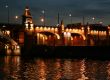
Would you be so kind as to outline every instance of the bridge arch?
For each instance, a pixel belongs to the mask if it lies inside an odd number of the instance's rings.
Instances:
[[[84,34],[75,32],[70,33],[73,34],[79,35],[83,37],[83,40],[86,40],[86,36]]]
[[[71,33],[71,45],[74,46],[85,46],[85,36],[81,34],[77,33]]]
[[[56,39],[60,39],[60,35],[56,33],[47,31],[38,31],[40,32],[36,32],[42,34],[49,36],[47,35],[54,35],[58,38]]]
[[[54,46],[59,44],[60,38],[59,34],[51,32],[45,31],[38,31],[40,32],[36,32],[36,34],[35,34],[37,38],[37,40],[36,40],[38,45],[48,45],[53,46],[54,44]]]

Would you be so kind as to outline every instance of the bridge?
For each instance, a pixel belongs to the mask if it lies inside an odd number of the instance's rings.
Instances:
[[[58,27],[47,27],[37,26],[33,26],[33,28],[31,27],[30,29],[26,27],[25,26],[25,30],[29,35],[34,34],[35,37],[36,35],[36,39],[38,40],[36,40],[38,44],[46,44],[46,40],[50,42],[52,41],[49,40],[53,40],[52,42],[57,41],[56,45],[63,45],[61,44],[65,45],[74,46],[75,40],[80,42],[77,43],[80,43],[79,45],[81,46],[84,45],[86,45],[87,39],[88,37],[90,40],[90,45],[94,45],[95,43],[95,41],[100,40],[106,40],[110,37],[108,37],[110,32],[109,33],[106,27],[100,27],[105,29],[100,30],[91,30],[93,29],[89,26],[88,25],[85,30],[85,27],[81,26],[80,28],[66,28],[63,30],[59,30],[62,28]],[[83,44],[81,45],[81,43],[82,41]],[[61,27],[63,26],[62,24]],[[63,37],[63,41],[62,39]]]
[[[4,24],[0,25],[0,28],[2,28],[0,34],[2,36],[9,40],[13,45],[17,45],[17,43],[22,46],[23,45],[28,46],[28,47],[33,45],[39,45],[56,46],[89,46],[87,45],[92,46],[102,44],[106,42],[107,45],[110,41],[110,27],[108,26],[104,26],[100,24],[88,24],[84,25],[80,24],[81,25],[77,24],[76,25],[72,24],[65,26],[62,20],[60,25],[56,26],[49,26],[35,25],[33,22],[33,20],[30,11],[28,7],[26,7],[25,11],[22,17],[22,24],[20,25],[14,24],[14,25]],[[4,36],[1,32],[5,31],[3,32],[9,31],[6,33],[10,34],[9,33],[11,34],[9,35],[11,38]],[[5,27],[3,26],[5,25]],[[10,29],[9,27],[10,25]]]

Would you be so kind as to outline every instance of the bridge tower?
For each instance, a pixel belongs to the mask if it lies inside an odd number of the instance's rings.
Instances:
[[[26,6],[25,11],[22,17],[22,23],[24,26],[24,48],[28,51],[30,51],[35,43],[35,33],[34,26],[32,18],[30,11],[28,7],[27,8]]]
[[[31,14],[28,6],[25,8],[25,11],[23,15],[22,16],[22,24],[24,25],[29,23],[32,24],[33,22]]]

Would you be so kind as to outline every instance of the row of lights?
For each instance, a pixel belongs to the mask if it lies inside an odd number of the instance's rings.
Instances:
[[[39,31],[39,30],[43,31],[42,30],[46,31],[50,30],[54,31],[54,29],[56,33],[58,30],[58,28],[52,28],[48,27],[50,28],[42,27],[36,27],[35,30]]]
[[[83,29],[68,29],[68,28],[64,31],[69,32],[67,31],[74,32],[80,32],[85,30]]]
[[[40,31],[44,30],[48,31],[49,30],[53,31],[58,32],[58,28],[52,28],[48,27],[50,28],[42,27],[37,27],[35,28],[36,32],[38,29],[38,31],[42,30]],[[32,24],[30,24],[30,30],[29,28],[29,24],[25,24],[26,28],[24,29],[31,31],[35,30],[34,29],[34,25]],[[57,38],[60,39],[60,36],[56,34]]]
[[[57,28],[46,28],[46,27],[43,28],[43,27],[36,27],[36,30],[47,30],[48,31],[48,30],[55,30],[55,31],[58,31],[58,29]],[[74,31],[75,32],[81,31],[79,29],[66,29],[66,31]],[[94,30],[93,31],[90,31],[90,27],[87,28],[90,34],[90,32],[94,34],[98,33],[98,31]],[[33,28],[33,24],[30,24],[30,30],[33,30],[34,28]],[[101,31],[101,33],[105,35],[106,34],[106,31]],[[28,24],[26,24],[26,29],[28,29]],[[83,27],[82,27],[83,28]],[[83,29],[82,29],[83,30]]]
[[[50,30],[54,31],[52,30],[58,31],[58,28],[52,28],[48,27],[50,28],[42,27],[36,27],[35,30]],[[26,23],[25,26],[27,27],[24,29],[28,30],[30,27],[30,30],[34,30],[34,25],[32,24],[31,23],[29,27],[29,24]]]
[[[43,18],[42,17],[40,21],[43,22],[46,20]],[[14,18],[17,19],[19,19],[19,16],[16,15]],[[99,24],[103,24],[104,23],[100,21]],[[92,19],[95,20],[94,16]],[[68,15],[71,17],[71,14]],[[72,23],[72,22],[71,21],[71,23]],[[58,25],[57,24],[57,26],[58,26]]]
[[[35,30],[42,30],[40,31],[44,30],[49,31],[47,30],[51,30],[54,31],[52,30],[58,31],[58,29],[56,28],[52,28],[40,27],[36,27]],[[26,24],[26,30],[29,29],[28,24]],[[30,29],[33,30],[35,28],[31,25]]]
[[[94,34],[105,35],[106,35],[106,31],[103,31],[91,30],[91,32],[89,33]]]

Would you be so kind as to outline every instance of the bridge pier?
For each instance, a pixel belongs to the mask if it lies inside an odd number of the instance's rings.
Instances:
[[[30,35],[26,33],[28,32],[25,32],[24,37],[24,48],[27,52],[31,50],[33,47],[33,45],[34,47],[36,42],[34,34]]]

